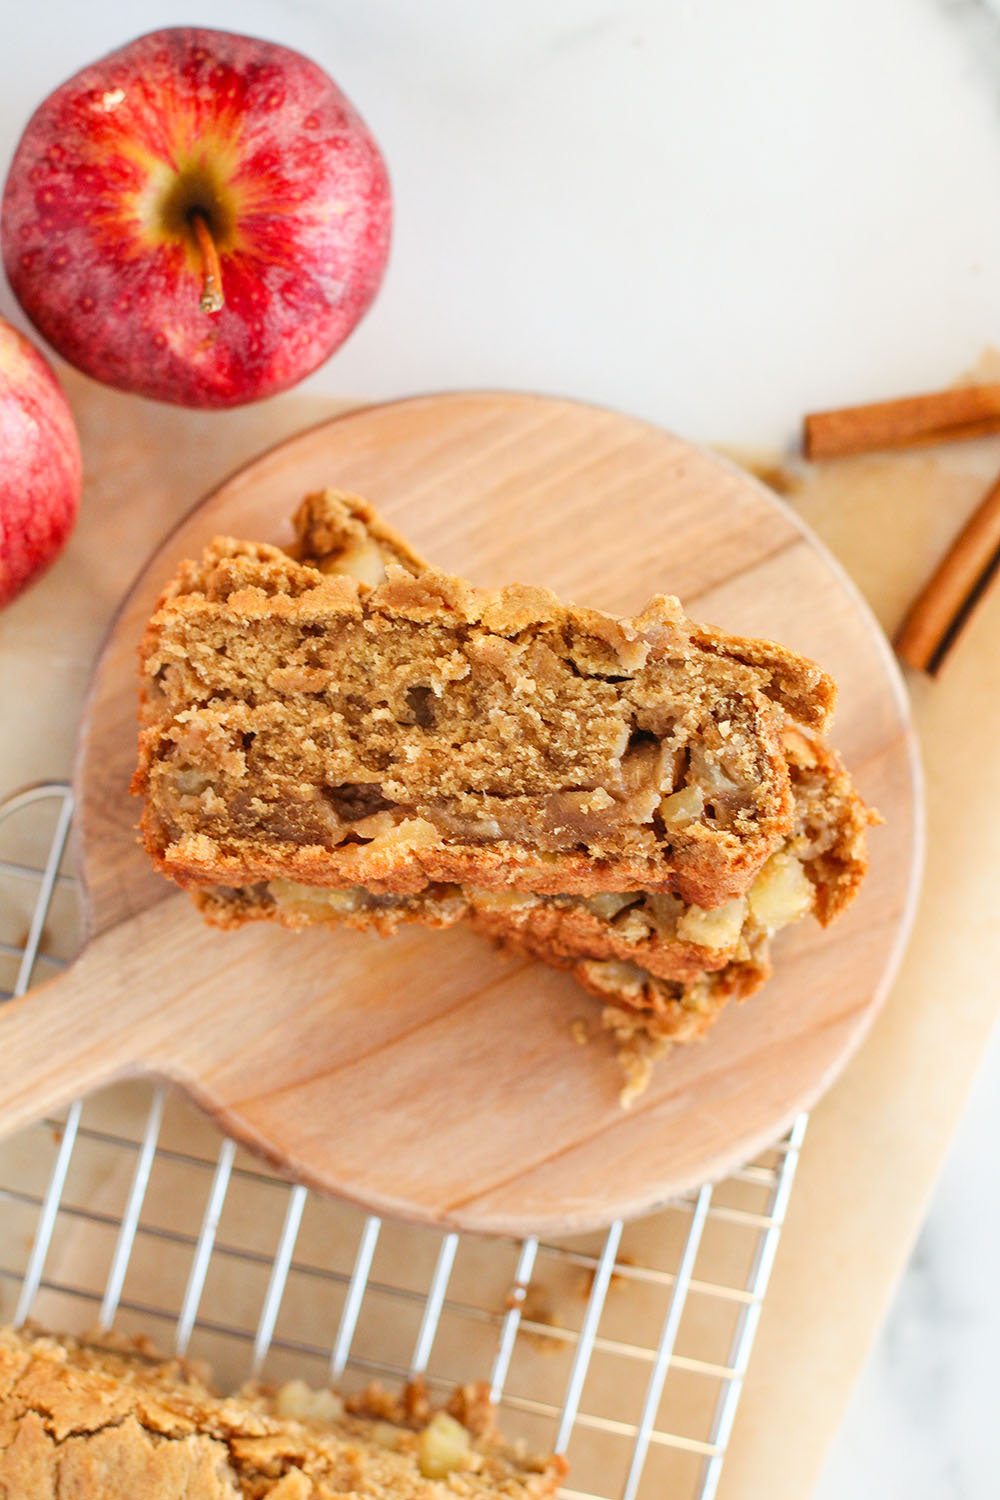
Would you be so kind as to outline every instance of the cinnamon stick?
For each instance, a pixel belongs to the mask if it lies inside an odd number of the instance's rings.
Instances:
[[[912,606],[896,638],[896,651],[901,658],[915,668],[935,676],[1000,568],[1000,481],[999,477],[964,527]]]
[[[828,459],[888,449],[908,448],[1000,432],[1000,382],[951,389],[905,398],[809,414],[804,418],[803,449],[808,459]]]

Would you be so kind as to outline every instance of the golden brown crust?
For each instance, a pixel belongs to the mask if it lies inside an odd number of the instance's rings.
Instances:
[[[190,889],[203,885],[245,885],[282,877],[303,884],[336,888],[361,884],[376,892],[412,895],[433,884],[475,882],[485,887],[526,889],[541,894],[577,893],[587,895],[620,889],[677,890],[688,902],[713,908],[748,887],[763,862],[758,851],[733,851],[725,862],[708,855],[668,874],[648,860],[599,860],[559,853],[544,865],[537,865],[516,845],[506,844],[494,850],[473,846],[440,850],[413,848],[401,859],[399,850],[372,850],[353,844],[335,856],[323,847],[276,843],[269,853],[230,853],[204,834],[186,835],[168,842],[168,829],[147,807],[141,816],[139,825],[153,863],[180,886]]]
[[[267,1388],[255,1387],[235,1397],[218,1397],[183,1361],[158,1362],[143,1349],[106,1348],[0,1329],[0,1495],[35,1500],[253,1500],[441,1500],[444,1494],[480,1500],[493,1495],[519,1500],[551,1495],[566,1470],[562,1460],[524,1458],[498,1440],[481,1387],[467,1387],[455,1393],[448,1409],[470,1434],[468,1448],[446,1480],[423,1475],[422,1435],[434,1414],[421,1387],[393,1400],[373,1388],[346,1406],[329,1397],[323,1418],[278,1416],[281,1404]]]
[[[276,842],[270,853],[229,853],[204,834],[186,835],[165,844],[166,830],[147,807],[138,822],[156,867],[186,890],[203,885],[251,885],[262,880],[288,879],[298,883],[339,889],[358,884],[385,894],[411,895],[442,883],[477,883],[499,889],[518,888],[552,896],[566,891],[585,896],[618,889],[678,889],[689,903],[716,907],[749,885],[763,861],[758,856],[732,854],[721,871],[717,859],[707,858],[666,876],[649,861],[589,859],[584,855],[556,855],[548,865],[535,865],[519,847],[510,844],[494,849],[449,847],[441,852],[414,847],[401,862],[398,850],[370,850],[352,843],[335,858],[323,847]]]

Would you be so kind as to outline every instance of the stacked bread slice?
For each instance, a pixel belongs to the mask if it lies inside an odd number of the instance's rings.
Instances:
[[[293,927],[341,923],[388,932],[406,921],[441,927],[462,919],[511,947],[569,971],[605,1004],[605,1021],[625,1042],[634,1067],[636,1038],[680,1041],[704,1031],[727,1001],[753,993],[769,976],[771,936],[810,912],[826,924],[847,906],[864,878],[869,814],[835,753],[819,738],[832,712],[834,685],[816,665],[779,646],[694,625],[671,597],[658,597],[630,621],[563,604],[546,590],[519,586],[487,591],[434,569],[359,498],[329,491],[307,497],[295,515],[296,545],[290,550],[221,538],[170,582],[143,638],[138,793],[145,799],[140,827],[158,868],[191,891],[206,919],[226,928],[265,918]]]

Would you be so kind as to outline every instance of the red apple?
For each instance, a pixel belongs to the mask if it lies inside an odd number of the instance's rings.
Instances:
[[[55,559],[71,531],[78,509],[81,487],[81,457],[74,420],[60,386],[45,360],[20,333],[0,318],[0,607],[7,603]]]
[[[361,117],[324,71],[301,54],[271,42],[187,26],[153,32],[108,55],[61,85],[35,112],[18,145],[6,184],[2,212],[2,256],[12,287],[32,322],[68,361],[107,384],[159,399],[196,407],[230,407],[292,386],[325,360],[346,338],[374,298],[387,260],[392,201],[384,161]]]

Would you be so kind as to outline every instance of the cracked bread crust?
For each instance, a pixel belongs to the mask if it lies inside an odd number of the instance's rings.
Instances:
[[[330,1417],[296,1419],[277,1415],[275,1393],[259,1386],[229,1398],[218,1397],[191,1366],[181,1361],[157,1361],[146,1345],[112,1348],[0,1330],[0,1495],[45,1500],[259,1500],[442,1500],[445,1495],[481,1500],[494,1495],[516,1500],[552,1495],[566,1468],[562,1460],[521,1457],[497,1438],[484,1386],[458,1389],[447,1409],[469,1434],[468,1448],[445,1478],[427,1477],[422,1436],[433,1416],[423,1388],[414,1385],[400,1398],[390,1398],[375,1387],[345,1405],[329,1398]]]
[[[816,667],[764,643],[739,642],[689,625],[675,600],[659,597],[633,622],[563,605],[544,589],[481,590],[433,570],[416,575],[390,563],[375,587],[296,562],[275,548],[219,539],[169,585],[144,637],[140,758],[133,788],[146,799],[141,826],[153,862],[180,883],[247,885],[277,876],[307,884],[364,885],[375,891],[411,893],[432,882],[468,880],[550,893],[631,888],[670,891],[710,908],[742,892],[792,824],[791,798],[772,692],[822,722],[833,688]],[[666,827],[659,808],[664,799],[689,786],[698,793],[693,815]]]

